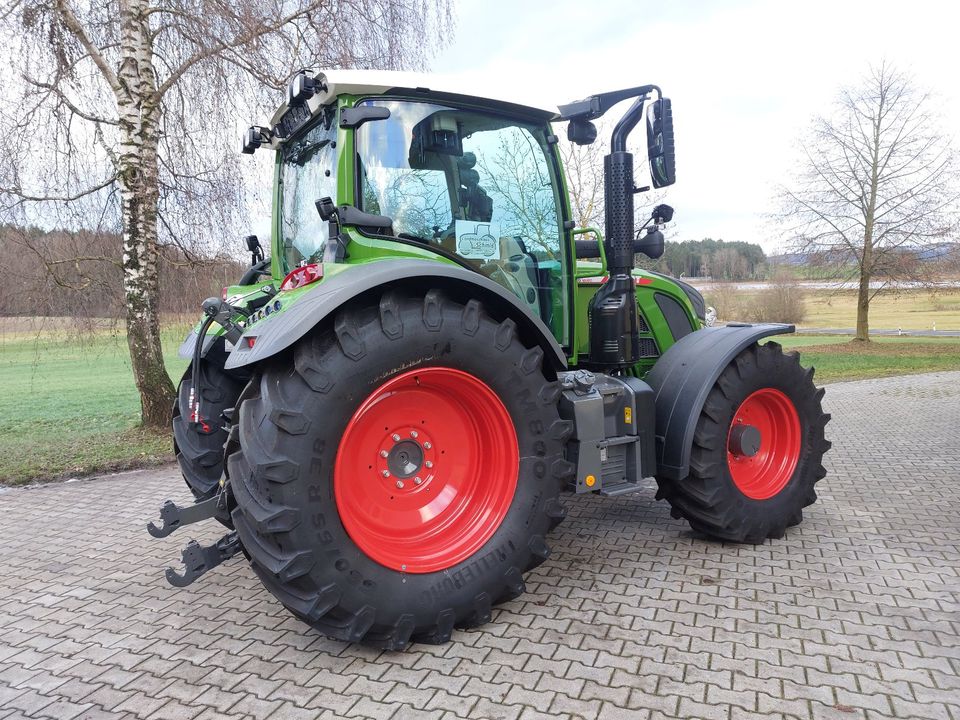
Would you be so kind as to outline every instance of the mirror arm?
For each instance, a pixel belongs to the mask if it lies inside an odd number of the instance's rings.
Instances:
[[[658,97],[662,96],[660,88],[655,85],[646,85],[637,87],[593,95],[585,99],[559,106],[560,120],[572,120],[576,119],[591,120],[599,118],[615,105],[620,102],[627,99],[640,96],[645,96],[651,92],[656,92]]]

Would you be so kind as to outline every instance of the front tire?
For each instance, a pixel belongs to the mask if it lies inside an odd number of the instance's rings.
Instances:
[[[686,519],[694,530],[722,540],[753,543],[783,536],[787,527],[801,523],[802,509],[816,501],[815,483],[827,475],[821,460],[830,446],[823,433],[830,416],[822,411],[821,401],[824,391],[813,384],[813,369],[803,370],[796,352],[785,356],[780,345],[771,341],[763,345],[754,344],[740,353],[722,372],[707,397],[696,426],[688,477],[682,481],[658,477],[659,497],[668,499],[673,517]]]
[[[285,356],[263,368],[239,407],[239,450],[228,457],[228,473],[236,504],[233,520],[253,568],[268,590],[298,617],[330,637],[400,650],[412,642],[446,643],[455,627],[474,627],[490,620],[492,606],[524,592],[522,574],[547,559],[546,533],[564,514],[557,495],[573,467],[563,459],[563,442],[571,428],[557,412],[559,384],[544,377],[542,349],[524,347],[511,320],[495,321],[475,299],[461,305],[433,291],[414,299],[388,293],[374,306],[340,311],[331,327],[317,329]]]

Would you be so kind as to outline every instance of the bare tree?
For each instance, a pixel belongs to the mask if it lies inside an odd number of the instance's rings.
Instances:
[[[561,143],[560,150],[564,165],[573,218],[579,227],[593,227],[602,228],[604,221],[604,156],[607,151],[607,145],[600,140],[588,145],[579,145],[568,142]]]
[[[601,126],[598,139],[588,145],[579,145],[563,140],[559,146],[564,168],[573,219],[580,228],[592,227],[605,230],[604,179],[604,157],[611,150],[607,139],[609,131]],[[664,190],[657,190],[636,194],[634,198],[635,214],[639,224],[646,220],[651,208],[667,197]],[[634,158],[638,184],[643,184],[642,179],[646,171],[643,164],[645,157],[642,151]]]
[[[497,147],[479,155],[477,164],[481,184],[490,194],[499,210],[503,235],[523,235],[531,250],[542,252],[548,257],[553,257],[559,246],[559,233],[557,221],[557,206],[544,150],[529,131],[514,127],[501,130],[497,133]]]
[[[242,185],[233,159],[239,115],[260,111],[299,67],[420,67],[451,27],[449,0],[252,0],[242,3],[216,0],[13,0],[0,14],[0,31],[7,63],[19,77],[0,112],[5,131],[0,142],[0,207],[5,221],[122,232],[122,265],[128,342],[145,425],[167,425],[174,392],[161,355],[158,307],[158,247],[163,241],[193,248],[216,237],[238,207]]]
[[[829,117],[816,117],[810,135],[803,143],[803,160],[794,186],[782,190],[783,209],[779,218],[786,224],[789,241],[802,251],[828,258],[852,269],[859,282],[856,339],[869,340],[869,308],[872,298],[892,280],[911,276],[916,249],[946,237],[956,225],[956,205],[958,198],[951,138],[939,128],[931,94],[916,87],[912,78],[885,63],[871,68],[859,86],[842,90]],[[881,285],[871,290],[871,280],[882,276]]]

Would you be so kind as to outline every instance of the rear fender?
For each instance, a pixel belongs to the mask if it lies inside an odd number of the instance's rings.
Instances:
[[[178,357],[185,359],[192,359],[194,355],[198,333],[197,329],[194,327],[178,349]],[[211,328],[205,336],[203,342],[201,353],[201,357],[206,357],[214,343],[220,338],[221,330],[218,325],[217,331]]]
[[[544,350],[544,367],[554,373],[566,367],[566,355],[541,318],[533,316],[517,297],[501,286],[482,275],[459,266],[424,260],[391,258],[354,266],[318,283],[307,295],[283,310],[248,328],[227,360],[226,369],[245,367],[274,356],[291,346],[340,308],[368,294],[374,294],[390,288],[400,288],[422,293],[432,288],[440,289],[461,302],[474,298],[486,304],[489,312],[501,318],[511,318],[517,325],[519,333],[530,344],[538,344]]]
[[[657,475],[676,480],[682,480],[688,475],[691,450],[696,425],[707,396],[723,370],[741,351],[761,339],[772,335],[794,333],[794,325],[778,324],[730,324],[725,326],[704,328],[688,335],[677,342],[667,350],[644,379],[655,391],[655,417],[657,456]]]

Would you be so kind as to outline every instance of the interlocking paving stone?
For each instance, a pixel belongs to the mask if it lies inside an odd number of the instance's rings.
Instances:
[[[189,527],[167,540],[153,540],[143,529],[164,499],[189,500],[175,466],[60,484],[0,491],[0,720],[134,719],[435,718],[664,718],[784,718],[843,720],[901,717],[960,719],[960,371],[831,385],[825,398],[834,448],[827,456],[828,477],[818,486],[820,500],[785,538],[754,547],[729,545],[697,537],[647,491],[619,498],[567,497],[570,515],[554,534],[552,558],[528,576],[528,594],[496,610],[489,626],[456,633],[448,646],[415,646],[405,653],[386,653],[324,639],[287,614],[263,589],[239,557],[187,589],[171,588],[161,575],[190,537],[207,543],[220,535],[215,525]]]

